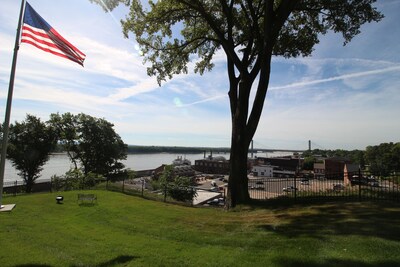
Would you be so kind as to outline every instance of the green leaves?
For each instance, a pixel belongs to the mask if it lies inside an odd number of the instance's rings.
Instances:
[[[364,23],[381,20],[384,16],[372,6],[377,0],[228,0],[171,0],[149,1],[149,9],[143,8],[140,0],[131,0],[129,16],[122,23],[125,36],[133,33],[142,50],[145,62],[149,62],[148,75],[156,77],[159,84],[174,75],[188,72],[188,65],[191,61],[195,63],[194,71],[201,74],[213,68],[212,58],[219,49],[223,49],[227,59],[227,68],[229,79],[229,92],[232,122],[232,150],[239,147],[241,152],[234,155],[238,161],[247,159],[247,148],[256,131],[261,115],[269,84],[272,55],[287,57],[310,56],[321,35],[325,35],[329,29],[340,33],[344,36],[344,45],[360,32],[360,28]],[[230,190],[240,192],[241,181],[247,181],[247,175],[232,172],[230,176],[241,176],[230,180]],[[252,89],[256,91],[252,106],[249,102]],[[239,181],[235,186],[232,181]]]
[[[10,126],[9,141],[7,152],[7,157],[11,160],[14,167],[19,171],[19,175],[24,179],[27,186],[25,190],[29,193],[34,182],[40,175],[43,166],[47,161],[51,152],[55,145],[56,141],[56,134],[47,124],[36,117],[28,114],[26,117],[25,121],[20,122],[16,122]]]
[[[270,54],[287,57],[308,56],[312,54],[313,48],[319,41],[320,36],[331,30],[342,34],[346,45],[356,35],[360,33],[360,28],[363,24],[381,20],[384,16],[372,6],[377,0],[261,0],[245,1],[173,0],[151,1],[144,8],[141,0],[89,0],[102,6],[107,10],[111,10],[121,3],[130,6],[130,11],[126,19],[122,21],[123,32],[126,37],[133,33],[142,50],[145,62],[152,63],[148,70],[148,75],[156,76],[159,83],[167,79],[171,79],[174,75],[188,72],[188,63],[193,60],[195,64],[194,71],[202,74],[206,71],[210,71],[213,67],[212,59],[217,50],[222,48],[229,59],[234,63],[235,69],[239,71],[239,75],[244,71],[252,72],[255,78],[263,66],[255,62],[261,58],[266,57]]]
[[[188,72],[187,65],[192,59],[195,63],[194,71],[202,74],[206,71],[210,71],[213,67],[212,59],[217,50],[222,48],[226,54],[232,61],[239,72],[246,71],[253,72],[255,77],[262,66],[254,63],[261,57],[266,56],[270,53],[277,56],[292,57],[311,55],[314,46],[319,42],[319,38],[329,30],[342,33],[345,45],[360,32],[361,25],[368,22],[378,21],[384,17],[372,5],[376,0],[312,0],[294,1],[290,0],[248,1],[195,1],[175,0],[149,1],[149,9],[144,9],[139,0],[133,0],[130,6],[130,12],[126,20],[122,21],[123,31],[127,38],[132,31],[142,49],[145,62],[150,62],[152,66],[148,70],[148,74],[157,77],[159,83],[173,77],[173,75]],[[272,3],[272,9],[268,8]]]
[[[113,129],[113,124],[103,119],[90,116],[82,113],[77,115],[73,115],[69,113],[61,115],[52,113],[50,121],[53,128],[56,129],[60,143],[68,154],[77,169],[77,161],[81,163],[85,174],[91,172],[104,175],[120,171],[124,166],[118,161],[126,158],[127,145],[122,140],[120,136]]]
[[[376,146],[368,146],[366,149],[365,156],[366,160],[372,174],[377,175],[387,176],[394,172],[400,171],[400,143],[383,143]]]

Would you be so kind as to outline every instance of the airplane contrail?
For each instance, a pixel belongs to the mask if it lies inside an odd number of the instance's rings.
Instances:
[[[310,81],[298,82],[286,85],[280,86],[275,86],[269,87],[269,90],[277,90],[312,85],[334,81],[355,78],[366,76],[379,74],[394,71],[400,71],[400,66],[395,66],[382,69],[367,71],[348,74],[322,79],[314,80]],[[216,100],[227,96],[227,94],[222,95],[217,95],[212,97],[186,104],[183,104],[179,107],[185,107],[199,104]]]
[[[277,86],[269,87],[269,90],[275,90],[284,89],[303,86],[318,84],[323,83],[340,80],[355,78],[383,73],[394,71],[400,71],[400,66],[392,66],[394,67],[390,67],[382,69],[369,71],[347,74],[328,78],[316,80],[300,82],[290,84],[282,86]]]

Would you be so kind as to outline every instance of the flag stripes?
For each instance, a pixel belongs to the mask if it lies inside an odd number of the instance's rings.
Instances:
[[[68,59],[77,63],[83,66],[86,55],[83,53],[64,38],[53,28],[26,2],[25,12],[22,29],[21,42],[30,44],[46,52]]]

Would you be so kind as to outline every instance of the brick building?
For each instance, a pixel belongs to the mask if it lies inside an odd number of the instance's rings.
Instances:
[[[346,164],[350,164],[351,162],[349,159],[337,157],[333,157],[331,158],[327,158],[322,160],[322,162],[314,163],[314,174],[315,178],[323,178],[332,179],[343,178],[344,172],[344,168]]]
[[[197,171],[204,173],[215,174],[229,174],[229,160],[227,160],[223,157],[222,156],[214,157],[211,156],[204,159],[196,160],[195,161],[194,169]]]

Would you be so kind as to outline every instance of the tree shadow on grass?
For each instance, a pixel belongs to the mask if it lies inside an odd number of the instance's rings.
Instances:
[[[106,267],[113,266],[121,264],[125,264],[135,259],[136,259],[140,258],[136,256],[124,255],[122,255],[105,262],[93,265],[93,266],[100,267]],[[13,267],[53,267],[52,265],[42,264],[37,264],[29,263],[31,264],[26,264],[16,265]],[[71,265],[71,267],[75,267],[80,266],[82,265]]]
[[[101,267],[105,267],[112,266],[119,264],[123,264],[127,263],[131,261],[139,258],[138,256],[122,255],[115,258],[103,263],[101,263],[95,266]]]
[[[92,207],[96,205],[97,204],[89,203],[82,203],[78,205],[81,207]]]
[[[345,259],[327,259],[322,262],[316,262],[311,260],[301,261],[294,259],[290,259],[283,257],[274,260],[275,266],[286,267],[340,267],[356,267],[354,266],[361,267],[395,267],[399,266],[399,263],[395,261],[379,261],[371,263],[366,263],[361,261]]]
[[[266,224],[259,226],[264,230],[273,232],[290,237],[306,236],[323,239],[331,235],[353,235],[384,238],[388,240],[397,241],[400,234],[400,205],[396,204],[383,202],[377,203],[367,202],[369,203],[336,203],[310,206],[308,212],[295,212],[295,207],[289,208],[292,210],[287,212],[283,209],[276,209],[276,216],[282,220],[280,224]],[[305,210],[303,206],[301,210]]]

